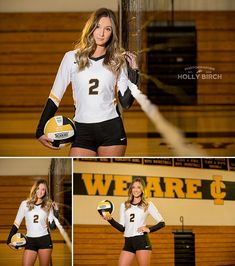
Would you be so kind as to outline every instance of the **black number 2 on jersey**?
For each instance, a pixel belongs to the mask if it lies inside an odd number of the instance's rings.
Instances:
[[[135,214],[133,213],[131,214],[130,215],[130,222],[134,222]]]
[[[89,80],[89,84],[91,84],[91,86],[89,88],[89,95],[98,95],[98,91],[99,81],[98,79],[91,79]]]
[[[39,217],[39,215],[34,215],[33,223],[38,223]]]

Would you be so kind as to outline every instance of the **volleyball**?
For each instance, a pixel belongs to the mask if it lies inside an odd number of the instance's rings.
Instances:
[[[26,243],[26,236],[25,238],[24,234],[20,233],[17,233],[13,235],[11,239],[11,243],[13,244],[16,249],[21,249],[25,247]]]
[[[50,119],[47,122],[44,128],[44,134],[49,138],[53,140],[53,141],[52,145],[55,147],[62,148],[72,143],[73,140],[75,136],[75,126],[72,120],[64,116],[55,116]]]
[[[106,217],[104,216],[108,216],[112,214],[114,210],[114,205],[111,201],[107,200],[102,200],[104,201],[100,201],[98,204],[97,209],[100,215]]]

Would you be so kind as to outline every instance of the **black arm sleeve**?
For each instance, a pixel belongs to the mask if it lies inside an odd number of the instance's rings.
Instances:
[[[125,227],[120,224],[112,218],[112,219],[107,221],[116,229],[121,232],[124,232],[125,231]]]
[[[56,229],[56,225],[54,219],[51,224],[49,221],[49,226],[51,230],[52,230]],[[55,210],[53,207],[53,213],[54,215],[58,220],[59,216],[59,210]]]
[[[132,69],[128,64],[127,68],[128,72],[128,77],[130,81],[136,85],[138,84],[139,78],[139,70],[137,69]]]
[[[44,133],[44,127],[47,122],[50,118],[54,116],[58,108],[55,104],[51,99],[48,99],[48,100],[45,106],[40,119],[36,132],[36,138],[40,138]]]
[[[54,219],[51,224],[49,221],[49,227],[51,230],[55,230],[56,229],[56,225]]]
[[[54,216],[58,219],[59,217],[59,210],[57,210],[53,209]]]
[[[120,92],[121,91],[118,91],[118,95],[119,101],[121,105],[124,109],[127,109],[131,107],[134,101],[134,97],[133,97],[129,88],[127,86],[127,89],[124,94],[123,96]],[[138,84],[139,78],[139,71],[131,68],[129,65],[130,64],[127,64],[128,76],[129,80],[136,85]]]
[[[15,225],[13,225],[10,232],[7,240],[7,244],[9,244],[11,241],[12,236],[17,233],[18,229]]]
[[[134,97],[133,97],[129,88],[128,87],[123,96],[122,96],[120,91],[118,91],[118,95],[119,101],[121,105],[124,109],[127,109],[131,107],[134,101]]]
[[[165,222],[159,222],[159,223],[149,228],[150,229],[150,233],[153,232],[157,231],[165,226]]]

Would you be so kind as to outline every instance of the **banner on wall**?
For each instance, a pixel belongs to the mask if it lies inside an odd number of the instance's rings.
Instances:
[[[77,158],[74,160],[94,162],[119,163],[127,163],[136,164],[151,165],[162,166],[183,167],[192,168],[205,169],[222,170],[235,171],[235,159],[233,158]]]
[[[128,189],[133,179],[140,177],[144,179],[146,183],[146,192],[149,197],[183,199],[190,199],[213,200],[215,205],[223,205],[225,200],[235,200],[235,182],[223,181],[223,177],[220,175],[213,175],[211,180],[169,177],[147,176],[118,175],[106,174],[78,173],[74,173],[74,195],[88,195],[95,196],[93,195],[110,196],[128,196]]]

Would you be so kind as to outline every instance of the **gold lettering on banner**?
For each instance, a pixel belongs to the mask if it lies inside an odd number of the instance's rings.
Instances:
[[[160,178],[158,177],[147,177],[147,187],[146,185],[147,194],[148,196],[152,195],[152,197],[163,197],[164,195],[162,189],[160,185]]]
[[[183,180],[175,178],[166,178],[164,179],[166,188],[165,195],[165,197],[173,198],[177,197],[179,198],[183,198],[185,197],[185,193],[183,192],[183,188],[184,184]]]
[[[213,180],[215,180],[211,183],[210,188],[211,195],[214,199],[214,203],[217,205],[223,205],[224,203],[224,199],[226,195],[226,192],[222,192],[221,189],[225,189],[226,187],[226,186],[222,181],[222,176],[213,176]]]
[[[190,179],[186,179],[185,181],[186,187],[187,188],[186,191],[186,198],[197,199],[202,199],[202,192],[197,191],[199,186],[200,188],[201,186],[201,180]]]
[[[146,176],[146,193],[149,197],[168,198],[174,198],[197,199],[202,199],[205,193],[205,199],[208,199],[209,193],[213,200],[216,205],[223,205],[226,194],[225,190],[227,185],[222,181],[222,176],[218,175],[213,176],[213,181],[210,181],[210,189],[206,191],[204,190],[208,187],[203,188],[204,181],[199,179],[184,179],[172,177],[163,177],[151,176],[153,177]],[[129,175],[96,174],[87,173],[81,175],[87,195],[104,195],[123,196],[127,196],[129,187],[133,179],[133,176]]]
[[[88,195],[96,195],[96,193],[99,195],[107,195],[108,193],[109,188],[111,184],[112,179],[112,175],[105,175],[105,176],[102,174],[83,174],[82,176]]]
[[[114,176],[115,183],[115,187],[114,192],[113,191],[114,196],[127,196],[128,194],[128,190],[129,186],[132,181],[132,176]]]

